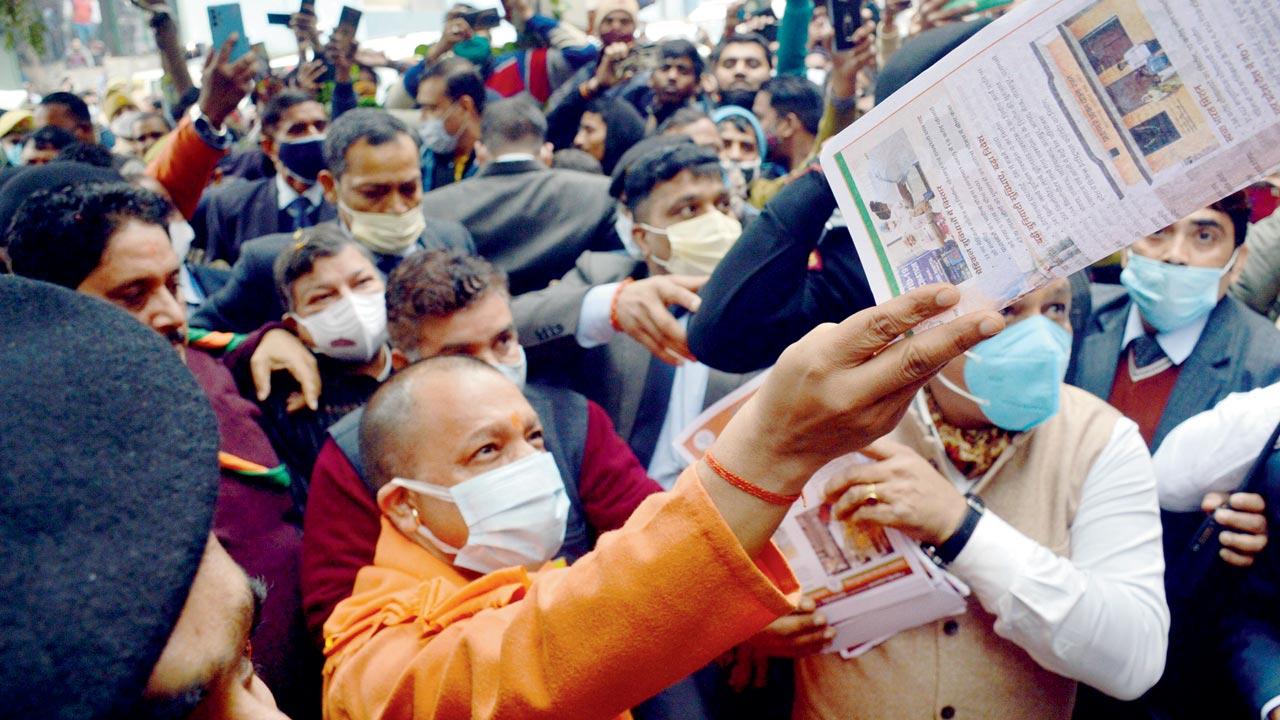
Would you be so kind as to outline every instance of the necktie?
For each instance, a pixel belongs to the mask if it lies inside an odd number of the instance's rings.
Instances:
[[[292,226],[282,231],[291,231],[304,228],[309,227],[313,224],[311,216],[311,203],[306,197],[300,196],[289,203],[285,209]]]
[[[1131,342],[1129,356],[1129,373],[1131,381],[1135,383],[1151,378],[1170,368],[1173,364],[1153,336],[1145,333]]]
[[[668,411],[675,372],[675,367],[664,362],[655,357],[651,357],[643,388],[640,405],[638,409],[630,439],[630,444],[642,466],[647,468],[656,450],[658,440]]]

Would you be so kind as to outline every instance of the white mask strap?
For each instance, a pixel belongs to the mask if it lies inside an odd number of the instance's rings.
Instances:
[[[961,388],[941,373],[937,373],[936,377],[943,385],[953,392],[981,406],[990,405],[990,400],[980,398]],[[970,355],[969,359],[973,360]]]

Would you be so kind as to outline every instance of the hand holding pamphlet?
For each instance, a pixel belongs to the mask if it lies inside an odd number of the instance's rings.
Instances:
[[[959,287],[963,301],[934,324],[975,310],[1005,306],[1023,294],[1083,268],[1252,182],[1280,163],[1280,47],[1273,40],[1280,27],[1280,5],[1270,2],[1165,2],[1158,0],[1028,0],[985,28],[823,146],[822,163],[878,302],[931,282],[951,282]]]
[[[816,473],[805,488],[801,502],[794,504],[772,540],[787,559],[800,584],[803,594],[813,600],[837,634],[824,650],[853,658],[903,630],[965,612],[968,587],[934,563],[914,540],[897,530],[870,524],[844,522],[834,517],[831,504],[824,497],[828,482],[851,464],[868,461],[857,453],[835,459]],[[740,407],[758,390],[768,373],[763,373],[708,408],[674,440],[676,451],[692,464],[703,455]]]

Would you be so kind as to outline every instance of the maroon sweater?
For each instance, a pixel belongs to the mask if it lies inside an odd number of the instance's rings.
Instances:
[[[308,641],[300,612],[299,568],[302,532],[297,525],[289,490],[223,470],[214,517],[214,534],[226,550],[250,577],[261,579],[268,589],[252,639],[255,666],[281,706],[294,719],[318,717],[320,690],[320,659]],[[259,407],[240,395],[232,374],[224,362],[199,349],[189,346],[186,351],[187,365],[203,389],[218,418],[221,451],[269,468],[277,466],[280,462],[258,421]],[[227,356],[226,362],[235,362],[241,355]]]
[[[302,583],[303,605],[308,627],[317,643],[322,644],[322,626],[338,603],[350,595],[359,569],[372,563],[380,529],[380,513],[374,496],[334,441],[329,437],[322,446],[314,467],[305,515],[302,557]],[[579,490],[586,519],[597,534],[620,528],[639,504],[649,495],[662,490],[647,474],[601,407],[589,400],[587,433],[582,460]]]

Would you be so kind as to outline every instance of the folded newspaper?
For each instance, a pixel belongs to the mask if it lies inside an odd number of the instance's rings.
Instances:
[[[820,469],[806,485],[802,501],[794,504],[773,538],[799,580],[802,593],[813,600],[837,634],[823,651],[840,653],[847,658],[855,657],[903,630],[965,612],[968,587],[933,563],[917,543],[897,530],[871,524],[849,523],[836,519],[823,495],[827,482],[854,463],[868,461],[857,453],[838,458]],[[732,417],[762,385],[766,372],[709,407],[674,439],[676,451],[691,463],[702,456]]]
[[[924,284],[949,281],[960,288],[963,299],[951,315],[1004,305],[1035,288],[1079,270],[1225,196],[1280,164],[1280,3],[1233,0],[1027,0],[977,34],[823,146],[821,161],[878,302]]]

